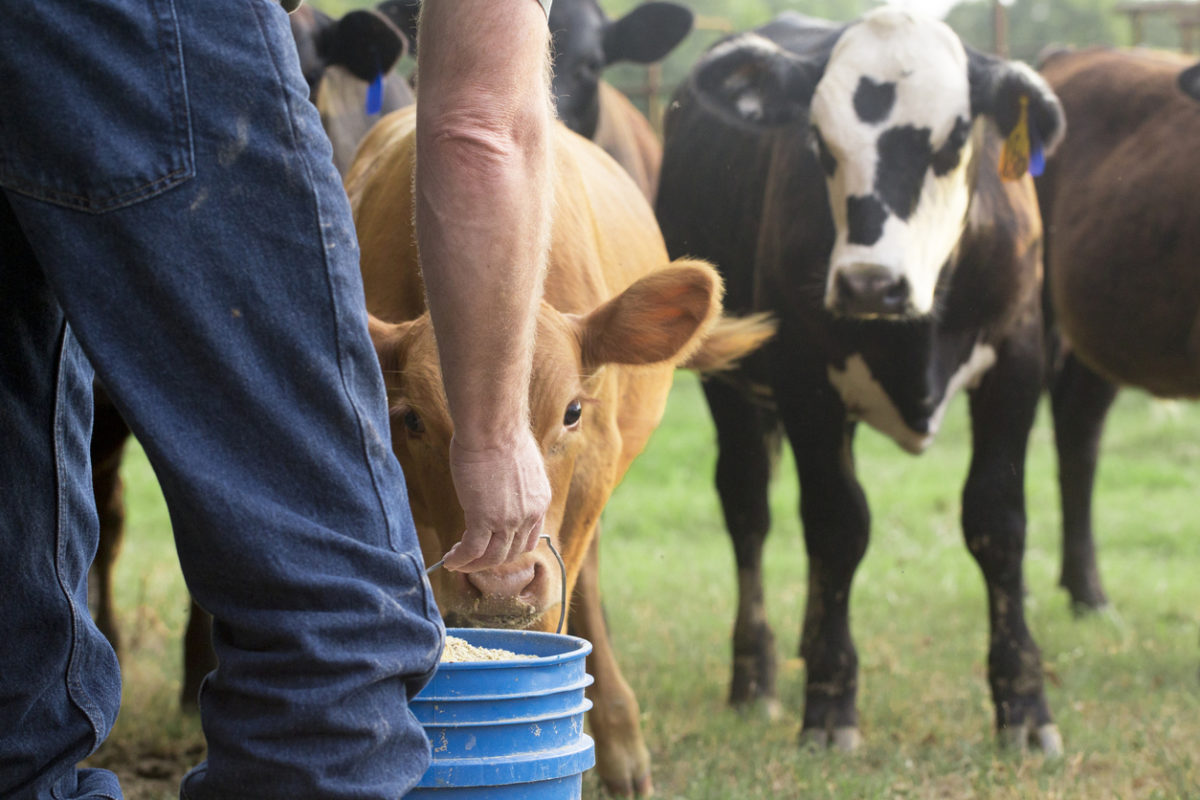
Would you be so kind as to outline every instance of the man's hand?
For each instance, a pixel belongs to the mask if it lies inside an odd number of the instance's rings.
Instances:
[[[446,555],[444,565],[447,569],[465,572],[473,572],[497,566],[533,549],[537,545],[551,497],[551,491],[542,456],[530,431],[525,429],[512,449],[494,448],[476,451],[469,450],[454,437],[450,447],[450,466],[459,501],[464,511],[466,528],[461,540]]]

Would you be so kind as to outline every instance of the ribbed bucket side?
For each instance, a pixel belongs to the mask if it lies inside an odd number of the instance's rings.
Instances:
[[[450,629],[446,632],[478,647],[507,650],[520,656],[514,660],[442,663],[428,685],[410,702],[414,713],[422,723],[431,742],[433,763],[406,800],[570,800],[581,797],[582,773],[595,764],[594,743],[583,731],[584,714],[592,705],[583,695],[592,678],[586,673],[585,659],[592,647],[586,640],[557,634],[490,629]]]

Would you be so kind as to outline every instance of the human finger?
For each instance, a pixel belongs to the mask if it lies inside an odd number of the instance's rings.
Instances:
[[[515,538],[513,534],[494,531],[472,535],[468,530],[459,544],[455,545],[447,555],[446,568],[462,572],[474,572],[498,566],[507,560]],[[463,547],[469,539],[473,547]]]

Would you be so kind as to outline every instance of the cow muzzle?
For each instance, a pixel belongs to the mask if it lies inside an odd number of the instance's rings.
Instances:
[[[548,552],[533,552],[499,567],[472,573],[453,573],[446,577],[450,596],[445,599],[443,613],[447,624],[458,627],[481,627],[554,631],[560,618],[562,589],[565,576],[561,575],[557,562]]]
[[[847,316],[865,318],[881,317],[898,319],[914,315],[911,286],[907,278],[894,272],[886,267],[874,264],[852,264],[836,269],[827,303],[828,310]]]

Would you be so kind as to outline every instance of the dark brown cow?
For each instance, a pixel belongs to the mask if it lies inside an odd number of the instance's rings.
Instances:
[[[1161,53],[1096,49],[1050,55],[1041,70],[1062,101],[1069,122],[1066,142],[1037,183],[1046,233],[1050,330],[1062,336],[1051,386],[1063,519],[1062,582],[1077,610],[1101,608],[1107,601],[1096,564],[1091,522],[1091,499],[1103,422],[1120,386],[1134,386],[1163,397],[1200,397],[1200,151],[1200,104],[1180,90],[1195,86],[1200,66],[1184,69],[1191,61]]]
[[[619,794],[650,794],[649,755],[642,738],[637,701],[618,668],[600,606],[597,529],[604,504],[661,419],[676,365],[717,368],[757,347],[774,329],[759,319],[737,321],[720,318],[721,284],[714,269],[700,261],[670,261],[650,208],[626,173],[592,143],[559,125],[554,136],[555,212],[544,297],[538,321],[530,394],[531,423],[544,457],[553,492],[544,527],[565,559],[570,631],[593,642],[587,668],[596,680],[588,692],[594,706],[588,716],[596,743],[597,771],[605,786]],[[387,386],[391,405],[393,447],[403,467],[426,564],[436,563],[461,536],[465,526],[448,468],[451,426],[418,265],[413,224],[413,109],[392,114],[366,137],[347,180],[361,248],[365,293]],[[431,575],[439,607],[449,625],[554,630],[561,610],[562,579],[553,556],[543,547],[504,567],[468,574],[438,570]]]
[[[730,380],[707,380],[704,387],[718,434],[717,486],[736,555],[740,596],[734,632],[731,702],[776,704],[774,639],[762,601],[762,547],[771,522],[767,500],[773,449],[781,432],[789,438],[801,486],[801,515],[810,565],[801,650],[807,669],[802,739],[852,749],[860,739],[856,704],[858,662],[848,623],[851,581],[868,544],[870,511],[855,469],[852,446],[857,422],[867,422],[915,454],[932,443],[950,399],[961,389],[969,392],[974,448],[962,498],[962,533],[986,581],[990,630],[988,670],[997,727],[1004,738],[1057,752],[1062,744],[1046,701],[1039,651],[1025,623],[1021,575],[1026,525],[1023,481],[1026,447],[1042,385],[1041,227],[1024,143],[1052,148],[1061,134],[1062,113],[1050,89],[1030,67],[972,52],[946,25],[886,5],[845,26],[791,14],[712,47],[668,109],[657,212],[670,253],[706,258],[723,271],[730,311],[771,310],[779,320],[779,335],[742,369],[743,384],[770,387],[770,405]],[[1009,181],[997,174],[1003,157]]]
[[[372,10],[353,11],[338,20],[304,5],[288,18],[311,99],[317,106],[333,149],[333,161],[343,175],[363,134],[384,114],[412,103],[413,95],[401,76],[389,74],[408,46],[397,25]],[[120,653],[120,636],[113,607],[112,574],[124,535],[124,500],[119,470],[130,431],[98,382],[95,388],[93,439],[91,445],[93,488],[100,519],[99,541],[89,580],[90,603],[98,626]],[[211,646],[211,622],[207,614],[192,604],[184,642],[184,675],[180,703],[194,708],[201,679],[216,666]],[[375,79],[381,69],[385,74],[378,113],[366,112],[367,82]]]

